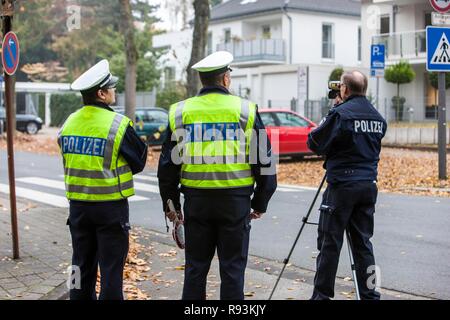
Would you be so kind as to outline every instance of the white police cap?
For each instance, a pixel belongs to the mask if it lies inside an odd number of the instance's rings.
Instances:
[[[191,67],[195,70],[202,73],[212,73],[219,74],[228,70],[231,63],[233,62],[234,58],[232,54],[226,51],[218,51],[206,57]]]
[[[115,87],[119,79],[110,73],[109,62],[105,59],[99,62],[84,73],[77,79],[71,84],[71,89],[77,91],[88,91],[92,89],[99,88],[111,88]]]

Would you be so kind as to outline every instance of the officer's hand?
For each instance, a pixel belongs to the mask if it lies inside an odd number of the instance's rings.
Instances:
[[[176,210],[178,211],[172,211],[166,212],[166,215],[168,219],[172,222],[174,222],[176,219],[177,218],[181,221],[183,221],[183,215],[180,210]]]
[[[265,213],[257,212],[259,211],[254,211],[250,213],[250,216],[251,220],[260,219],[263,215]]]

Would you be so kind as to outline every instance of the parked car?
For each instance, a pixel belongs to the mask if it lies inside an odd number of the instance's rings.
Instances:
[[[16,130],[32,135],[36,134],[42,129],[43,121],[40,117],[32,114],[16,114]],[[6,130],[6,111],[4,107],[0,107],[0,130]]]
[[[145,139],[149,145],[162,145],[165,139],[167,132],[168,118],[168,114],[167,110],[160,108],[136,108],[136,112],[135,127],[137,134]],[[114,111],[124,114],[124,107],[114,107]]]
[[[307,146],[307,140],[309,133],[318,126],[310,120],[292,111],[281,109],[260,109],[259,111],[260,115],[272,144],[273,151],[280,156],[289,156],[301,158],[306,155],[314,154]],[[275,138],[274,131],[278,129],[278,134],[279,144],[274,143],[273,139]]]

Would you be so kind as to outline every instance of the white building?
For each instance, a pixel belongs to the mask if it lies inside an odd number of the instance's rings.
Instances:
[[[397,63],[401,60],[406,60],[412,65],[417,77],[412,83],[401,85],[400,95],[406,98],[403,120],[420,121],[435,120],[437,116],[436,106],[438,103],[436,91],[430,84],[429,75],[426,69],[426,27],[431,25],[431,15],[433,9],[428,0],[362,0],[361,17],[363,22],[362,27],[362,63],[365,68],[370,68],[370,44],[386,44],[386,62],[387,66]],[[395,120],[395,112],[392,106],[392,97],[396,95],[396,85],[380,79],[380,100],[379,109],[390,120]],[[375,80],[371,78],[371,86],[375,87]],[[447,91],[447,102],[450,97],[450,91]],[[450,121],[450,112],[446,113]]]
[[[345,69],[361,68],[361,2],[356,0],[230,0],[212,8],[207,51],[227,50],[235,55],[232,90],[235,94],[246,96],[256,102],[262,107],[277,107],[290,108],[291,99],[308,100],[320,100],[326,97],[328,77],[334,68],[341,65]],[[191,47],[192,29],[180,32],[163,34],[154,37],[153,42],[155,47],[165,47],[170,49],[163,62],[167,69],[165,73],[165,81],[171,77],[177,80],[184,80],[186,75],[186,67],[189,62]],[[299,79],[299,69],[303,70],[308,67],[309,81]],[[301,101],[297,109],[303,114],[303,105]]]

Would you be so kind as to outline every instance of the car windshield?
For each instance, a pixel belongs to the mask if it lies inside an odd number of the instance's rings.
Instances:
[[[280,122],[280,126],[293,127],[308,127],[309,123],[307,121],[300,117],[294,114],[286,112],[280,112],[276,114]]]
[[[265,126],[276,126],[276,122],[271,113],[267,112],[259,114],[264,125]]]
[[[150,120],[155,122],[162,123],[166,123],[168,120],[168,114],[162,111],[156,110],[154,111],[149,111],[149,114]]]

